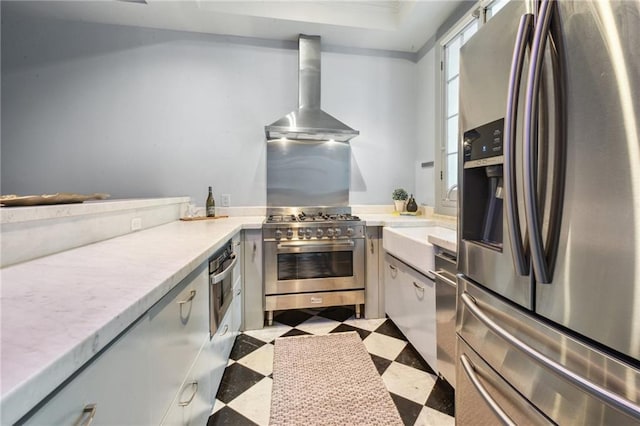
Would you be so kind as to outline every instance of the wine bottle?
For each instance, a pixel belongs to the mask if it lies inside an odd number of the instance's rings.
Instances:
[[[407,203],[407,204],[406,208],[407,212],[417,212],[418,208],[417,204],[413,196],[413,194],[411,194],[411,195]]]
[[[208,195],[206,201],[206,216],[209,217],[215,217],[215,202],[212,193],[212,188],[210,185],[208,188]]]

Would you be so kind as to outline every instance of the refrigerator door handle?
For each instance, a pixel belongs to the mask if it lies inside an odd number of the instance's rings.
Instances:
[[[516,191],[516,151],[515,147],[516,135],[518,104],[522,73],[526,50],[530,40],[534,18],[533,14],[523,14],[520,20],[514,48],[510,72],[504,135],[504,182],[506,195],[507,227],[511,243],[511,251],[516,272],[522,276],[529,275],[529,264],[525,256],[525,248],[520,226],[518,206]]]
[[[634,417],[640,417],[640,406],[600,386],[573,372],[557,362],[543,354],[517,338],[503,328],[486,315],[476,303],[472,296],[465,292],[460,296],[464,304],[475,317],[489,329],[514,347],[522,352],[531,358],[541,366],[548,369],[558,376],[597,398],[623,412]]]
[[[525,214],[531,252],[531,258],[536,279],[541,283],[551,283],[551,277],[550,270],[546,262],[542,237],[541,219],[537,199],[537,143],[533,143],[537,138],[538,113],[539,101],[539,92],[547,37],[553,9],[553,2],[549,0],[542,0],[534,32],[530,65],[528,77],[525,106],[524,152],[524,194]]]
[[[501,420],[502,424],[510,426],[516,426],[516,423],[510,418],[493,398],[482,384],[477,376],[474,368],[467,356],[463,354],[460,357],[460,361],[467,376],[477,391],[494,413]]]

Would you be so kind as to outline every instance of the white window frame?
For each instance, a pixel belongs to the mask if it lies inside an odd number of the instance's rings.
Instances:
[[[447,146],[446,133],[447,111],[446,99],[447,79],[445,67],[445,46],[452,41],[476,19],[478,19],[479,30],[491,15],[490,11],[493,4],[502,3],[502,0],[480,0],[443,35],[436,43],[436,75],[440,76],[436,80],[436,131],[435,176],[435,213],[452,216],[457,216],[457,200],[448,200],[447,193],[449,188],[445,188],[447,168]],[[458,182],[460,179],[460,173],[458,169]],[[460,134],[457,139],[460,140]]]

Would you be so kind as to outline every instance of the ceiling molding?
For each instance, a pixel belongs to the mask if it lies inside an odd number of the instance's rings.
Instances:
[[[41,17],[93,23],[98,23],[253,38],[270,40],[295,41],[300,33],[320,35],[326,45],[338,46],[358,52],[376,51],[399,52],[404,54],[389,54],[388,56],[407,58],[417,53],[451,15],[463,0],[317,0],[247,1],[243,0],[227,1],[201,0],[146,0],[146,4],[127,1],[95,1],[91,0],[53,1],[6,2],[24,11]]]

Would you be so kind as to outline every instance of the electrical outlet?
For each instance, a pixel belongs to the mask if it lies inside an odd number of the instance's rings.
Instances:
[[[230,194],[222,194],[221,197],[221,201],[222,207],[229,207],[230,205]]]
[[[140,218],[133,218],[131,221],[131,231],[133,231],[140,230],[142,227],[142,219]]]

